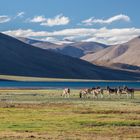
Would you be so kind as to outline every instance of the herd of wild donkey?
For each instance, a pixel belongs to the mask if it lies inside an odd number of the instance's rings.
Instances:
[[[121,87],[115,88],[110,88],[108,85],[106,89],[103,89],[99,87],[93,88],[89,88],[80,90],[79,95],[80,98],[91,98],[89,97],[96,98],[104,98],[104,96],[106,93],[109,97],[110,99],[112,95],[117,95],[115,96],[121,98],[122,95],[126,95],[127,98],[129,98],[133,99],[134,97],[134,89],[131,89],[126,86],[122,88]],[[70,96],[70,88],[66,88],[63,90],[62,97],[67,98],[71,97]]]

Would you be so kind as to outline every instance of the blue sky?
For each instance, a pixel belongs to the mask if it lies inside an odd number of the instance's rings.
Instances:
[[[14,36],[22,36],[26,37],[37,38],[48,41],[55,42],[61,39],[62,40],[67,39],[71,40],[90,41],[97,41],[102,43],[111,44],[123,43],[136,36],[140,35],[140,23],[139,16],[140,10],[139,6],[140,4],[140,0],[0,0],[0,31],[8,34]]]

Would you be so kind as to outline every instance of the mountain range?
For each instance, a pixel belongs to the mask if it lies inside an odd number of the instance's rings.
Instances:
[[[95,65],[80,59],[64,55],[57,52],[39,48],[28,44],[18,40],[17,39],[7,35],[0,33],[0,74],[8,75],[29,76],[41,77],[60,78],[64,78],[85,79],[89,79],[116,80],[139,80],[140,78],[140,73],[117,70]]]
[[[90,62],[94,64],[112,68],[127,70],[138,71],[140,71],[140,62],[138,58],[140,57],[140,48],[139,50],[140,42],[140,37],[135,38],[126,43],[118,45],[105,45],[100,43],[94,42],[75,42],[70,40],[66,40],[65,42],[67,41],[71,43],[65,43],[60,45],[48,42],[37,40],[27,38],[19,37],[18,39],[25,43],[38,47],[42,49],[46,49],[60,53],[66,55],[83,59],[84,60]]]
[[[60,45],[52,43],[45,41],[36,40],[27,38],[20,37],[16,38],[23,42],[31,45],[42,49],[46,49],[54,51],[62,54],[74,57],[79,58],[87,54],[91,53],[95,52],[94,53],[99,51],[107,47],[109,46],[100,43],[94,42],[81,42],[66,40],[64,41],[69,43],[64,43]]]

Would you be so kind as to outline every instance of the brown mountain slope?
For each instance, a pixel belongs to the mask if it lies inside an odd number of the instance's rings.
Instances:
[[[104,49],[96,53],[88,54],[81,58],[84,60],[98,64],[103,65],[115,65],[115,64],[119,66],[124,65],[132,66],[136,66],[140,67],[140,37],[136,37],[138,38],[135,38],[128,42],[120,45],[112,46]],[[121,65],[118,65],[119,64]]]

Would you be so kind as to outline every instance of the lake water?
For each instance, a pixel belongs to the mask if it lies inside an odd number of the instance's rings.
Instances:
[[[99,86],[103,88],[105,88],[107,86],[113,87],[124,86],[124,85],[129,87],[130,88],[140,89],[140,82],[24,82],[8,81],[0,81],[0,88],[45,88],[56,89],[61,88],[59,89],[68,87],[71,88],[89,88]]]

